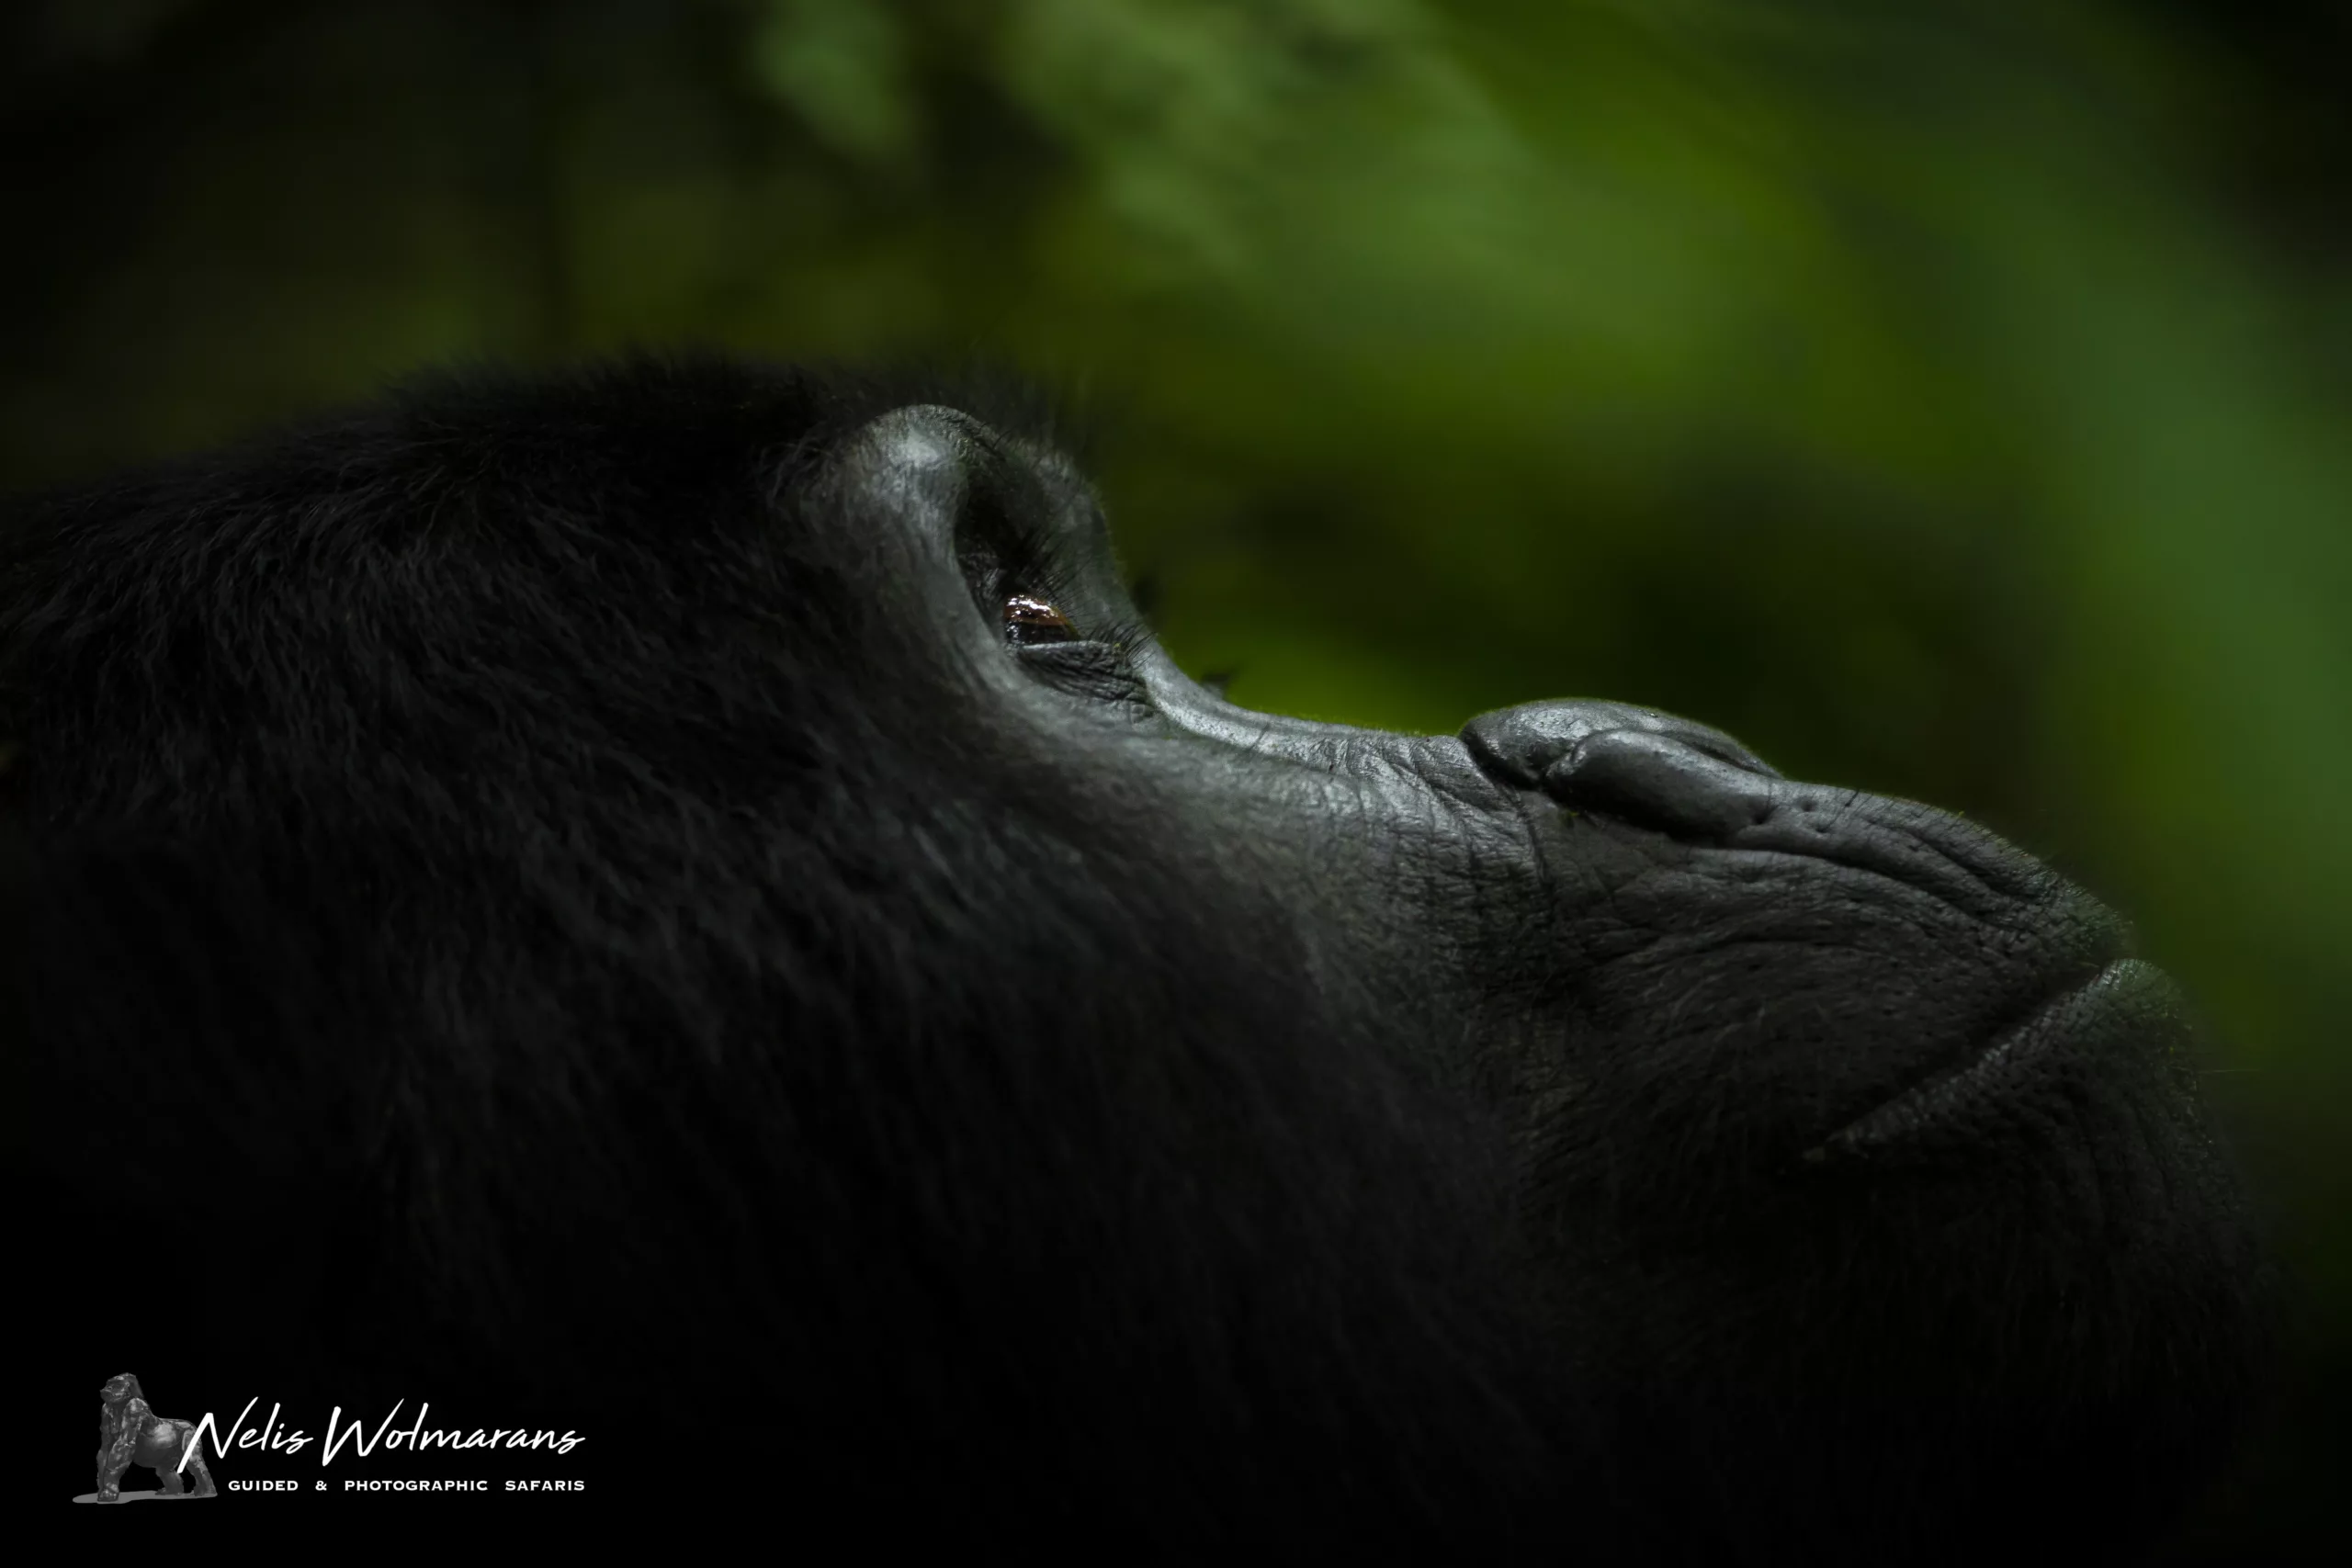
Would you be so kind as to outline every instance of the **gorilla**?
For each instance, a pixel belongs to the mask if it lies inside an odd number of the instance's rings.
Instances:
[[[1117,1560],[1193,1562],[1237,1548],[1482,1561],[1973,1562],[2024,1547],[2110,1561],[2151,1546],[2224,1460],[2268,1365],[2268,1271],[2243,1192],[2203,1111],[2182,1003],[2102,904],[1981,828],[1925,806],[1788,779],[1723,733],[1635,705],[1551,700],[1480,715],[1453,735],[1387,734],[1243,710],[1174,666],[1121,585],[1101,508],[1036,400],[984,386],[645,355],[538,376],[473,367],[410,380],[375,404],[16,506],[0,544],[0,615],[28,1104],[21,1181],[60,1358],[166,1359],[191,1402],[428,1400],[466,1426],[575,1416],[602,1492],[730,1503],[874,1541],[1076,1546]]]
[[[96,1455],[96,1501],[119,1501],[119,1481],[133,1463],[153,1469],[158,1478],[163,1497],[209,1496],[217,1495],[191,1422],[155,1416],[135,1375],[127,1372],[115,1375],[101,1387],[100,1446]],[[183,1478],[183,1470],[193,1478],[194,1491]]]

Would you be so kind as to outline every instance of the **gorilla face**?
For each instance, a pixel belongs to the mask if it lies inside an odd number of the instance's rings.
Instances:
[[[1088,485],[1042,438],[905,394],[727,365],[634,366],[545,386],[428,382],[383,411],[47,505],[20,525],[7,565],[28,807],[58,914],[37,934],[36,1056],[96,1122],[138,1073],[147,1140],[105,1165],[115,1181],[203,1149],[239,1207],[188,1269],[274,1269],[315,1325],[299,1353],[210,1327],[288,1375],[419,1377],[566,1403],[693,1444],[720,1382],[807,1434],[785,1472],[800,1506],[923,1504],[1027,1532],[1114,1524],[1178,1555],[1276,1540],[1491,1555],[1622,1551],[1721,1561],[1966,1561],[2014,1540],[2124,1549],[2155,1532],[2218,1457],[2261,1366],[2260,1263],[2197,1105],[2177,1004],[2105,908],[1987,832],[1923,806],[1786,780],[1726,736],[1614,702],[1547,702],[1479,716],[1455,736],[1391,735],[1241,710],[1182,674],[1139,626]],[[315,1267],[282,1256],[316,1205],[334,1205],[341,1245]],[[176,1096],[180,1071],[249,1092]],[[93,1151],[67,1138],[42,1156],[79,1172]]]
[[[1582,1161],[1634,1159],[1679,1201],[1802,1179],[1801,1164],[1860,1174],[2065,1162],[2117,1094],[2133,1099],[2148,1156],[2193,1158],[2202,1146],[2176,998],[2111,911],[2016,849],[1953,816],[1912,803],[1786,780],[1732,739],[1683,719],[1613,702],[1551,701],[1481,715],[1455,736],[1408,736],[1250,712],[1187,678],[1145,634],[1118,579],[1101,511],[1081,479],[1050,452],[1023,449],[950,409],[915,406],[877,420],[853,443],[842,468],[911,552],[902,570],[931,583],[943,645],[992,710],[1032,730],[1038,751],[1136,767],[1213,821],[1248,825],[1255,875],[1282,878],[1317,983],[1375,992],[1384,1014],[1408,1020],[1427,1065],[1524,1099],[1519,1138],[1549,1190]]]

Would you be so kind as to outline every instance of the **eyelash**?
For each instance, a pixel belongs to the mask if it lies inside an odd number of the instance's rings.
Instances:
[[[1149,637],[1148,625],[1139,614],[1087,628],[1069,619],[1064,606],[1078,578],[1075,568],[1059,536],[1019,527],[994,563],[995,600],[1007,645],[1017,652],[1024,648],[1051,648],[1084,644],[1105,645],[1124,658]],[[1069,636],[1028,645],[1014,640],[1013,607],[1017,604],[1037,605],[1064,617]]]

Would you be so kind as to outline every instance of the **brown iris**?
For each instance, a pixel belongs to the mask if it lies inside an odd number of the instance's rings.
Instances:
[[[1004,603],[1003,620],[1007,640],[1017,647],[1076,640],[1077,629],[1056,605],[1028,594],[1009,594]]]

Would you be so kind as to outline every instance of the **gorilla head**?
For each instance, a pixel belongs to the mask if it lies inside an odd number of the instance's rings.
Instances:
[[[38,504],[14,521],[2,557],[16,808],[31,833],[35,1194],[89,1342],[160,1365],[152,1296],[109,1287],[116,1225],[179,1285],[198,1398],[405,1395],[491,1419],[541,1407],[578,1412],[614,1489],[668,1474],[888,1534],[944,1529],[1177,1558],[1253,1544],[1489,1557],[1621,1551],[1716,1561],[1968,1561],[2030,1540],[2109,1553],[2149,1537],[2214,1461],[2262,1365],[2261,1264],[2200,1114],[2174,994],[2102,906],[1988,833],[1927,807],[1786,780],[1725,736],[1638,706],[1556,701],[1486,714],[1452,736],[1391,735],[1241,710],[1183,676],[1137,625],[1087,484],[1022,415],[921,389],[716,362],[638,362],[537,383],[479,376],[417,382],[382,406]]]

